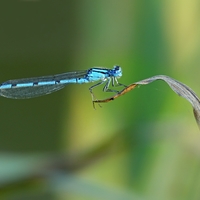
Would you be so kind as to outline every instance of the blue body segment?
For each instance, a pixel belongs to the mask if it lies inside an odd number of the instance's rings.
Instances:
[[[120,85],[124,85],[119,83],[117,79],[122,76],[122,69],[118,66],[114,66],[113,69],[101,68],[97,67],[82,71],[64,73],[50,76],[46,76],[30,78],[18,79],[14,80],[10,80],[0,84],[0,95],[9,98],[18,99],[22,99],[31,98],[51,93],[61,89],[68,84],[78,84],[89,83],[99,81],[98,83],[90,87],[89,89],[93,97],[92,89],[100,84],[105,83],[105,86],[103,87],[103,91],[108,91],[117,92],[108,88],[111,82],[113,87],[115,84]]]

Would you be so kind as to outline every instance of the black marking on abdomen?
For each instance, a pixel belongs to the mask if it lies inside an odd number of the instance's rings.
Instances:
[[[38,82],[33,82],[33,86],[37,86],[38,84]]]

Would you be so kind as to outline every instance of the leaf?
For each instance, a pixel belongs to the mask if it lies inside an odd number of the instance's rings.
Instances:
[[[175,93],[184,98],[190,102],[193,108],[194,115],[199,128],[200,128],[200,100],[193,90],[191,88],[184,84],[168,76],[162,75],[158,75],[133,83],[126,87],[115,95],[109,98],[101,100],[95,100],[94,103],[104,103],[109,102],[127,93],[139,85],[146,85],[153,82],[157,80],[162,80],[166,82]]]

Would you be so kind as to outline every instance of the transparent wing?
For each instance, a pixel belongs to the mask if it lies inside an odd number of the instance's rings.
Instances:
[[[73,80],[77,78],[82,78],[87,74],[87,70],[85,71],[71,72],[60,74],[49,76],[38,77],[21,79],[11,80],[5,82],[0,85],[0,95],[8,98],[21,99],[31,98],[52,93],[65,87],[66,84],[72,83],[72,79]],[[69,80],[67,83],[63,84],[60,83],[61,80]],[[46,83],[48,84],[41,85],[38,83]],[[19,84],[23,84],[23,88],[22,86],[18,87]],[[10,87],[4,87],[6,86],[12,86]],[[56,85],[55,83],[56,80]]]
[[[65,85],[46,85],[44,86],[30,87],[16,88],[4,89],[0,90],[0,95],[8,98],[19,99],[23,99],[32,98],[44,95],[46,95],[61,89],[65,87]]]

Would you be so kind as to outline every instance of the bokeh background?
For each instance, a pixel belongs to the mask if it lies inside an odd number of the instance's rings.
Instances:
[[[88,89],[92,84],[78,85],[68,85],[65,89],[49,95],[27,100],[16,100],[0,97],[0,199],[19,200],[23,199],[62,200],[66,199],[75,200],[129,199],[138,200],[196,200],[200,199],[200,134],[193,116],[191,105],[184,99],[177,96],[163,81],[158,81],[149,85],[140,87],[112,102],[93,109]],[[151,0],[147,1],[141,0],[98,0],[70,1],[18,0],[16,1],[1,1],[0,6],[0,82],[12,79],[48,75],[100,66],[111,68],[116,64],[121,66],[123,70],[123,76],[119,81],[127,85],[133,82],[159,74],[164,74],[172,77],[190,86],[196,93],[200,95],[200,81],[199,77],[200,69],[200,4],[198,0],[167,0],[159,1]],[[100,99],[113,95],[103,92],[100,85],[95,91],[95,95]]]

